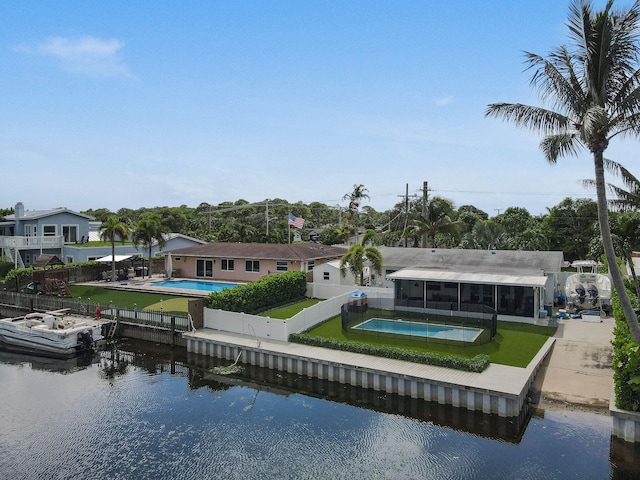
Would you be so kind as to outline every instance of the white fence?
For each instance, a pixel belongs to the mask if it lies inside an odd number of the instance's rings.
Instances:
[[[325,300],[315,305],[306,308],[290,319],[283,320],[242,313],[231,312],[220,310],[204,309],[204,327],[232,333],[242,334],[259,338],[268,338],[272,340],[288,341],[289,334],[302,332],[325,320],[340,314],[342,304],[346,303],[351,299],[354,292],[364,292],[371,301],[375,301],[376,307],[391,309],[393,305],[393,289],[362,287],[357,289],[352,286],[318,286],[321,288],[314,288],[314,284],[308,284],[308,296],[315,298],[324,298]]]

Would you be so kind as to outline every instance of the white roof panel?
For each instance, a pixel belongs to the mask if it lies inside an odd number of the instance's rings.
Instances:
[[[138,255],[115,255],[115,260],[116,262],[120,262],[131,258]],[[112,262],[112,255],[110,255],[94,260],[97,262]]]
[[[545,287],[548,278],[544,276],[492,274],[447,271],[439,270],[417,269],[403,269],[387,275],[387,278],[393,280],[397,279],[431,281],[438,281],[458,283],[468,283],[498,285],[512,285],[534,287]]]

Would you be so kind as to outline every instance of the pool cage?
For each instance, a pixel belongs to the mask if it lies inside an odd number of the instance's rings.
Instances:
[[[464,305],[458,310],[451,309],[425,310],[419,311],[415,309],[408,311],[395,308],[389,311],[387,302],[383,305],[382,299],[370,299],[363,292],[354,295],[341,308],[341,317],[342,329],[347,337],[363,338],[368,337],[410,340],[417,342],[453,344],[460,346],[478,345],[491,342],[497,333],[497,311],[484,305]],[[376,320],[384,320],[377,325],[384,323],[384,328],[376,327]],[[368,329],[369,324],[374,326],[374,330]],[[476,334],[479,329],[481,333]]]

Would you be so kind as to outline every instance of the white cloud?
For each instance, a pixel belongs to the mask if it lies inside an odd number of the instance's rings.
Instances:
[[[128,77],[132,76],[119,57],[119,53],[125,43],[115,39],[104,40],[89,36],[85,36],[77,38],[51,37],[34,46],[19,46],[14,50],[30,55],[47,57],[55,60],[61,68],[71,72],[96,76],[108,76],[112,77],[123,76]]]
[[[438,106],[445,106],[450,104],[454,102],[454,97],[450,95],[450,96],[441,97],[435,100],[435,104]]]

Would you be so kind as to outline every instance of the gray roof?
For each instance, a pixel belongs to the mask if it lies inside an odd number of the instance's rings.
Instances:
[[[235,243],[214,242],[201,245],[162,252],[166,254],[170,253],[174,255],[225,258],[267,259],[274,260],[302,260],[306,261],[318,259],[330,259],[342,257],[347,249],[342,247],[328,246],[314,243],[292,244]]]
[[[386,247],[378,247],[383,257],[384,268],[390,270],[408,268],[417,268],[472,273],[526,275],[535,275],[560,272],[564,260],[562,251],[528,251],[453,249]]]
[[[25,210],[22,216],[18,219],[23,220],[34,220],[62,213],[68,213],[88,219],[93,220],[93,217],[77,212],[71,210],[63,207],[51,209],[45,210]],[[16,217],[15,214],[5,215],[4,219],[7,221],[16,221]]]

